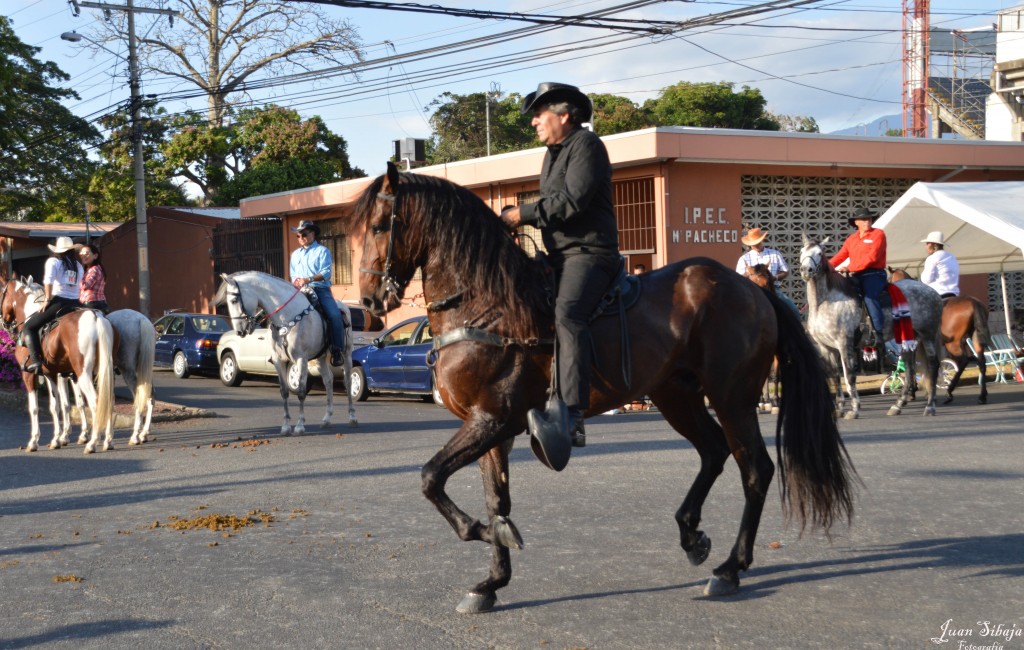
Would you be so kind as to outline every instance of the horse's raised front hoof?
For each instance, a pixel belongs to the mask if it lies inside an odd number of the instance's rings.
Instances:
[[[707,584],[704,589],[704,596],[719,597],[731,595],[737,592],[739,588],[739,582],[738,578],[734,579],[730,579],[722,576],[716,576],[714,574]]]
[[[492,522],[491,527],[492,538],[494,544],[507,548],[522,549],[524,545],[522,537],[513,522],[505,516],[496,516]]]
[[[709,556],[712,544],[710,539],[703,531],[698,531],[699,536],[691,550],[685,551],[690,563],[695,566],[702,564]]]
[[[461,614],[473,614],[486,612],[492,610],[496,602],[496,593],[481,594],[473,592],[468,592],[457,607],[456,611]]]
[[[886,415],[893,416],[897,416],[901,414],[902,408],[898,406],[894,405],[889,408]]]

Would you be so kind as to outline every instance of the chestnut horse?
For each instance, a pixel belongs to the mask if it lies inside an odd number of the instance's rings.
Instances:
[[[835,522],[852,518],[854,472],[837,428],[823,365],[797,316],[786,305],[721,263],[696,257],[639,276],[642,291],[636,305],[625,314],[626,331],[622,331],[617,305],[610,309],[614,317],[598,318],[591,323],[595,353],[588,417],[648,395],[671,426],[693,443],[701,459],[700,470],[675,516],[682,546],[692,564],[701,564],[710,553],[710,539],[698,528],[705,499],[730,454],[739,464],[745,500],[739,532],[727,559],[713,573],[704,593],[716,596],[737,591],[741,573],[752,564],[755,537],[774,468],[759,428],[756,404],[774,355],[779,355],[783,390],[776,435],[783,509],[802,523],[829,529]],[[471,191],[442,179],[402,172],[389,163],[387,173],[374,180],[354,205],[355,227],[366,232],[359,280],[363,303],[377,316],[398,307],[413,276],[420,269],[434,343],[432,361],[439,391],[447,408],[464,422],[450,440],[422,469],[422,490],[463,541],[481,541],[492,546],[489,576],[471,589],[456,608],[460,612],[482,612],[494,607],[497,592],[511,580],[510,548],[522,548],[522,538],[510,518],[509,456],[515,437],[527,429],[527,411],[544,406],[550,379],[554,326],[544,269],[519,248],[487,205]],[[456,505],[444,490],[451,475],[474,461],[480,461],[488,519],[482,522]],[[628,343],[632,360],[627,372],[620,360]]]
[[[957,369],[946,389],[947,395],[942,404],[947,404],[953,401],[953,393],[963,372],[971,358],[975,359],[979,369],[980,393],[978,399],[979,404],[987,404],[987,392],[986,363],[984,350],[991,347],[991,337],[988,325],[989,312],[986,306],[971,296],[958,296],[944,300],[940,330],[940,339],[949,357],[956,365]],[[888,267],[893,281],[914,278],[907,273],[906,269],[896,269]],[[966,344],[967,339],[971,339],[974,351],[972,356],[971,350]]]
[[[57,325],[42,338],[40,347],[42,363],[39,373],[46,381],[50,398],[50,408],[54,423],[54,437],[49,446],[53,450],[67,443],[71,427],[59,425],[70,421],[59,411],[70,401],[60,376],[72,375],[92,414],[91,437],[85,448],[85,454],[95,452],[101,428],[105,431],[104,451],[112,448],[113,408],[113,356],[116,344],[111,325],[98,310],[83,309],[61,317]],[[4,326],[10,332],[19,334],[26,318],[43,308],[44,288],[28,279],[9,279],[3,286],[0,309]],[[36,374],[23,372],[22,379],[27,393],[31,425],[30,440],[26,451],[37,451],[40,434],[38,402],[35,390]],[[28,351],[20,345],[16,350],[16,360],[23,365]]]

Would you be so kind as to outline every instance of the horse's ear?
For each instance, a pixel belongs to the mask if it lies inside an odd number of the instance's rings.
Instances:
[[[811,241],[806,231],[802,231],[802,236],[803,246],[806,247],[810,245]]]
[[[387,169],[385,177],[385,183],[381,190],[392,195],[399,182],[399,171],[396,165],[392,161],[388,161],[387,165]]]
[[[226,273],[222,273],[220,274],[223,281],[227,282],[231,279],[229,277]]]
[[[831,241],[831,236],[827,236],[827,237],[819,243],[822,245],[823,245]]]

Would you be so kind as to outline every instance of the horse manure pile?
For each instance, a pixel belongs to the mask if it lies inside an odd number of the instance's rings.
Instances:
[[[67,575],[57,575],[53,577],[53,582],[58,583],[64,583],[71,582],[78,583],[83,582],[84,579],[73,574]]]
[[[210,514],[187,519],[183,519],[173,515],[164,527],[182,531],[189,530],[207,529],[215,532],[226,531],[236,531],[242,528],[254,526],[259,523],[268,524],[276,520],[275,515],[261,510],[254,510],[241,517],[236,515]],[[155,522],[153,528],[161,527],[160,522]]]

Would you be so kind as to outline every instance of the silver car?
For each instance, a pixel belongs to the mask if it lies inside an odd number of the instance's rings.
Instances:
[[[232,330],[223,334],[217,348],[217,357],[219,364],[219,376],[224,385],[235,388],[241,384],[246,375],[257,375],[276,376],[276,371],[271,360],[273,343],[270,330],[265,327],[256,329],[246,337],[241,337]],[[361,306],[344,303],[349,310],[352,318],[353,347],[357,348],[369,344],[382,333],[385,327],[384,323]],[[298,366],[289,369],[288,384],[291,391],[298,391]],[[320,377],[318,361],[313,360],[308,363],[310,382]],[[335,379],[344,377],[344,368],[334,367]]]

